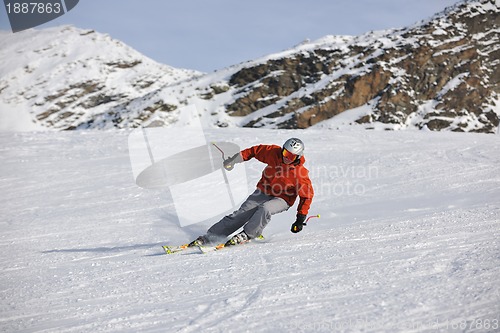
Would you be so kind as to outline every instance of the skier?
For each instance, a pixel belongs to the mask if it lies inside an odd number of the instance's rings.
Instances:
[[[304,144],[300,139],[292,138],[286,141],[282,147],[275,145],[259,145],[245,149],[224,161],[223,165],[226,170],[231,171],[235,164],[255,158],[267,165],[263,172],[256,189],[242,204],[240,208],[231,214],[226,216],[207,230],[206,235],[201,236],[189,244],[189,246],[197,246],[216,242],[222,238],[227,239],[227,237],[243,227],[243,231],[230,238],[225,245],[234,245],[244,243],[261,235],[263,230],[270,221],[272,215],[288,210],[294,203],[297,197],[300,197],[296,219],[291,228],[292,233],[297,233],[302,230],[314,193],[308,171],[304,166],[305,160],[303,155],[304,149]]]

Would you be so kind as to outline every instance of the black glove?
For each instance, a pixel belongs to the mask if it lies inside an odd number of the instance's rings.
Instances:
[[[304,222],[306,218],[306,215],[298,214],[297,213],[296,221],[292,224],[291,228],[291,232],[293,233],[297,233],[300,232],[305,224]]]
[[[239,152],[233,156],[226,159],[223,163],[224,168],[228,171],[231,171],[234,167],[235,164],[241,162],[242,160],[242,159]]]

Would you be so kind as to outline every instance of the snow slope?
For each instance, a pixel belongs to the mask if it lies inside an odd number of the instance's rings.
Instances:
[[[162,255],[160,244],[186,242],[204,231],[210,224],[198,224],[180,229],[167,191],[143,190],[134,184],[128,155],[127,138],[130,132],[85,132],[0,133],[1,236],[0,241],[0,332],[215,332],[431,332],[498,331],[500,307],[500,144],[496,135],[412,132],[275,131],[243,129],[216,129],[206,132],[207,140],[228,140],[244,147],[260,143],[280,143],[294,134],[305,140],[308,165],[317,192],[310,214],[322,214],[321,219],[314,219],[299,235],[288,232],[295,215],[295,208],[276,216],[265,231],[266,241],[208,254]],[[246,167],[251,191],[263,166],[252,161],[238,167]]]

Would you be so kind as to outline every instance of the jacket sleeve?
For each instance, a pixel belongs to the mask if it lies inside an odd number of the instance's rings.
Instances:
[[[308,175],[307,175],[300,179],[300,185],[298,193],[300,199],[298,204],[297,213],[303,215],[307,215],[311,205],[314,195],[314,191],[310,179]]]
[[[268,164],[270,164],[271,163],[272,155],[271,151],[276,147],[272,145],[257,145],[259,146],[255,146],[242,150],[240,154],[244,161],[247,161],[253,158],[255,158],[261,162]]]

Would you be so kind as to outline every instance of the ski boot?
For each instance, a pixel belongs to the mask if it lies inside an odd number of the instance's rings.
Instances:
[[[188,247],[202,246],[205,245],[209,244],[209,242],[208,237],[204,236],[199,236],[199,237],[190,243],[189,242]]]
[[[246,243],[250,241],[250,239],[248,235],[243,231],[235,235],[231,238],[225,243],[225,246],[231,246]]]

